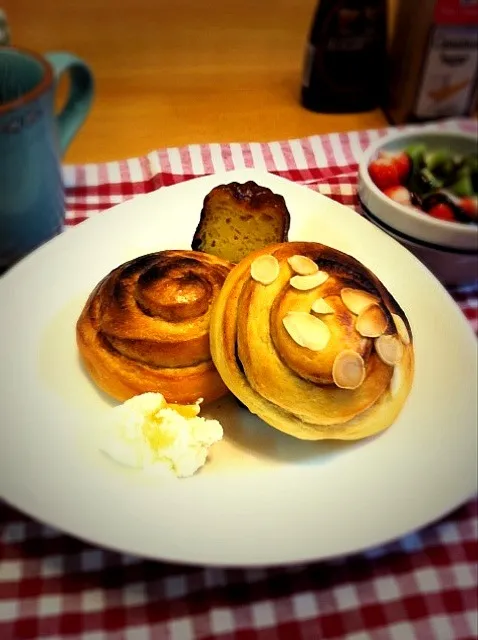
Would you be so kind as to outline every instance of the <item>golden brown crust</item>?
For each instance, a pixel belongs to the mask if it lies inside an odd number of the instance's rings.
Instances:
[[[256,252],[237,264],[227,278],[213,309],[210,334],[213,359],[224,381],[241,402],[271,425],[298,438],[309,439],[357,439],[372,435],[390,426],[400,412],[412,385],[414,367],[413,340],[404,347],[403,357],[397,368],[401,382],[391,391],[394,369],[382,361],[375,348],[374,339],[361,336],[356,329],[357,315],[351,312],[343,302],[341,292],[345,287],[367,292],[376,298],[386,318],[386,334],[397,335],[392,313],[402,318],[411,337],[410,323],[393,297],[372,273],[352,257],[317,243],[293,242],[278,244]],[[334,309],[334,313],[320,316],[331,334],[327,346],[319,351],[312,351],[295,342],[284,327],[283,318],[289,312],[299,311],[309,313],[313,302],[321,296]],[[333,366],[336,356],[345,351],[353,351],[360,355],[365,365],[365,377],[362,384],[354,390],[340,388],[333,382]],[[311,258],[329,277],[323,284],[311,290],[299,291],[290,286],[290,278],[295,274],[287,261],[293,255],[302,255]],[[251,264],[259,255],[272,254],[280,264],[279,276],[273,283],[266,286],[254,281],[250,275]]]
[[[211,190],[204,200],[199,222],[192,241],[192,249],[212,254],[232,262],[237,262],[250,253],[269,244],[286,241],[290,224],[290,215],[283,197],[252,181],[241,184],[236,182],[220,185]]]
[[[191,251],[173,250],[149,254],[130,261],[114,269],[92,291],[77,322],[77,344],[84,363],[92,378],[102,390],[117,399],[123,401],[135,395],[150,391],[162,392],[168,402],[190,404],[202,397],[206,403],[228,393],[211,359],[209,343],[210,310],[232,265],[216,257]]]

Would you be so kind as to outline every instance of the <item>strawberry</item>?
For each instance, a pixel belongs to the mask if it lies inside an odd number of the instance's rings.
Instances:
[[[412,163],[409,155],[403,151],[395,153],[384,151],[379,152],[379,158],[382,158],[391,161],[396,168],[398,175],[400,183],[406,182],[410,172]]]
[[[471,196],[469,197],[465,197],[460,199],[458,203],[459,206],[467,217],[474,221],[478,221],[478,196]]]
[[[428,210],[428,214],[438,219],[446,221],[455,222],[456,220],[453,210],[448,204],[440,203],[435,205]]]
[[[405,205],[411,205],[411,195],[407,188],[399,185],[400,186],[394,186],[384,189],[383,193],[388,197],[394,201],[400,204]]]
[[[380,158],[371,162],[368,168],[370,176],[375,185],[382,191],[388,187],[397,186],[400,184],[397,168],[392,162],[393,161],[384,158]]]

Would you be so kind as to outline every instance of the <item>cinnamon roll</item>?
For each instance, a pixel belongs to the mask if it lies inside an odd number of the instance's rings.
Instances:
[[[104,392],[121,401],[146,392],[161,392],[170,403],[192,404],[200,398],[207,402],[217,399],[228,392],[212,361],[209,344],[209,325],[211,308],[232,265],[225,260],[202,253],[185,250],[168,250],[139,257],[114,269],[92,291],[77,322],[77,342],[80,354],[91,377]]]
[[[268,424],[300,439],[360,439],[382,431],[391,425],[401,411],[412,386],[414,369],[413,337],[409,321],[397,302],[375,275],[354,258],[324,245],[310,242],[292,242],[272,245],[247,256],[229,274],[213,308],[210,329],[212,357],[223,380],[238,399]]]

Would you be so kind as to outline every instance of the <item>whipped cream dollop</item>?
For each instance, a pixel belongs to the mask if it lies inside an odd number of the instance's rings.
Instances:
[[[103,453],[124,466],[172,475],[182,478],[191,476],[205,464],[211,446],[223,438],[223,428],[218,421],[199,416],[201,400],[192,405],[176,405],[167,403],[161,393],[145,393],[134,397],[113,408],[111,418],[105,426],[103,441],[100,448]]]

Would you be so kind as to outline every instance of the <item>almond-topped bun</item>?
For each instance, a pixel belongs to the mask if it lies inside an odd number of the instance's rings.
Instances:
[[[235,396],[254,413],[270,425],[299,439],[360,439],[382,431],[391,425],[401,411],[412,385],[414,369],[413,339],[410,325],[402,309],[374,274],[352,257],[321,244],[309,242],[291,242],[269,246],[245,258],[230,272],[213,308],[210,330],[212,357],[223,380]]]
[[[103,279],[91,293],[77,323],[77,344],[87,370],[97,385],[109,395],[121,401],[146,392],[161,392],[169,403],[192,404],[202,397],[205,403],[226,395],[227,390],[212,362],[209,343],[209,325],[211,308],[232,265],[217,257],[186,250],[169,250],[138,257],[116,268]]]
[[[243,184],[234,182],[216,187],[205,197],[199,223],[192,242],[192,249],[218,256],[231,262],[236,263],[253,251],[274,243],[286,241],[290,223],[290,216],[283,197],[274,193],[270,189],[258,185],[251,180]]]

